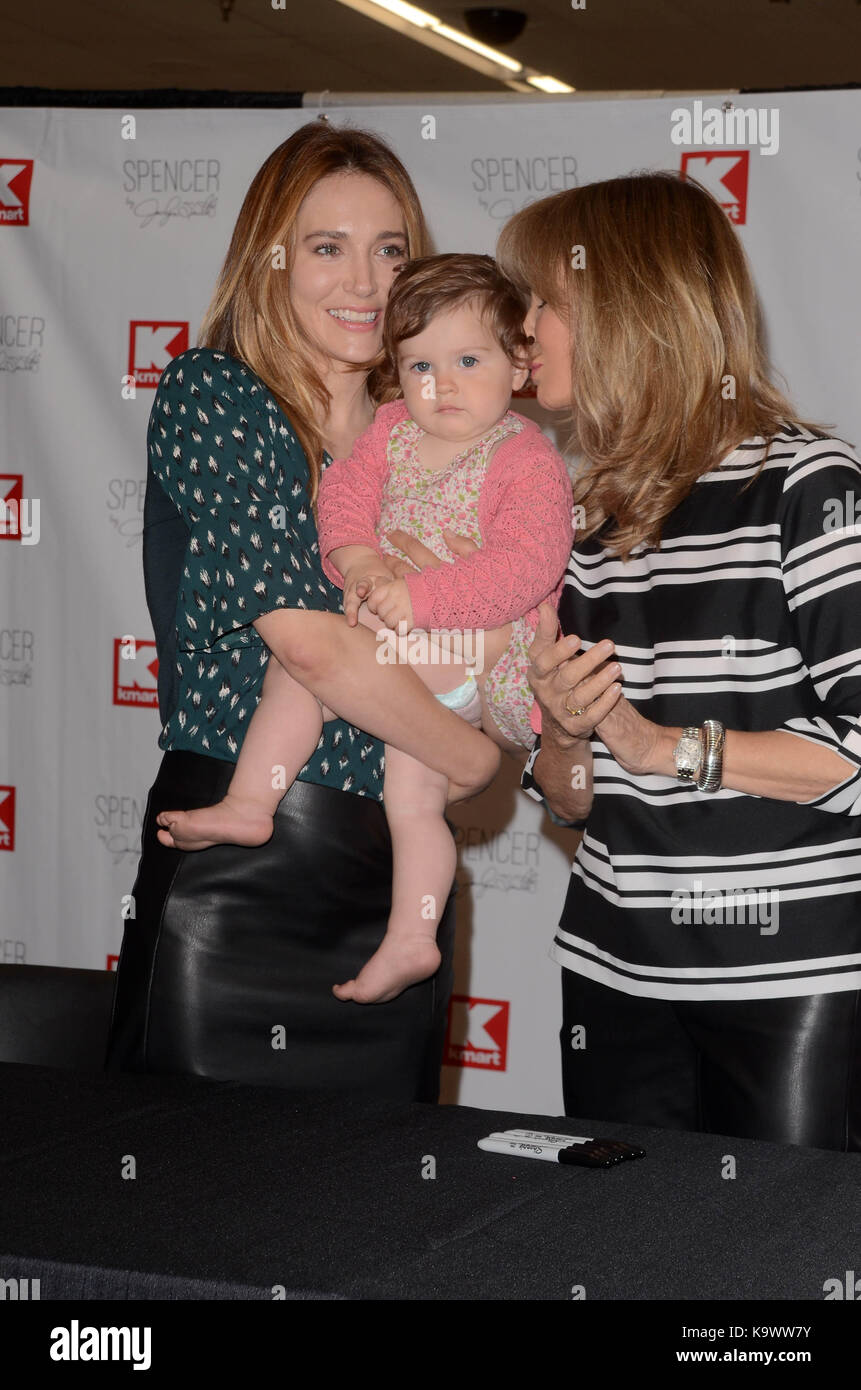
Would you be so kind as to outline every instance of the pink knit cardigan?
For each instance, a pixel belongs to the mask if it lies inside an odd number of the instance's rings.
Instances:
[[[503,440],[490,461],[478,505],[478,522],[483,542],[480,549],[451,563],[406,576],[416,628],[491,629],[524,615],[537,625],[537,604],[547,598],[557,605],[573,542],[572,485],[563,458],[532,420],[515,413],[523,425],[522,431]],[[403,399],[379,407],[372,425],[358,439],[349,458],[333,461],[322,473],[318,502],[318,535],[323,570],[340,587],[344,578],[327,557],[333,550],[346,545],[365,545],[383,555],[377,535],[384,481],[388,471],[387,444],[392,428],[410,415]]]

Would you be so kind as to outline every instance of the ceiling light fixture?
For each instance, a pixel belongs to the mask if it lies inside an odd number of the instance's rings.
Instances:
[[[536,89],[549,93],[573,93],[574,88],[525,65],[449,26],[436,16],[402,0],[338,0],[344,5],[416,41],[517,91],[533,93]]]
[[[529,76],[526,80],[533,86],[549,94],[554,94],[570,92],[574,89],[552,77],[546,76]]]

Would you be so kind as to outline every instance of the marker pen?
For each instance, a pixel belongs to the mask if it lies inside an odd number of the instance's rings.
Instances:
[[[515,1137],[533,1140],[540,1143],[567,1145],[585,1143],[596,1145],[611,1151],[617,1151],[624,1157],[637,1157],[645,1155],[645,1151],[639,1146],[631,1145],[626,1142],[607,1138],[588,1138],[521,1129],[515,1129],[502,1132],[502,1137]]]
[[[478,1147],[486,1151],[545,1160],[552,1162],[559,1162],[563,1147],[558,1145],[545,1145],[526,1140],[498,1134],[478,1141]]]
[[[562,1136],[563,1142],[543,1142],[502,1132],[498,1132],[478,1141],[478,1147],[486,1151],[512,1156],[532,1158],[568,1165],[596,1167],[609,1167],[628,1159],[644,1156],[645,1151],[617,1140],[581,1139],[575,1136]]]
[[[501,1132],[501,1137],[511,1138],[515,1137],[543,1143],[568,1145],[574,1143],[585,1143],[592,1142],[592,1137],[584,1137],[533,1130],[523,1129],[511,1129]]]

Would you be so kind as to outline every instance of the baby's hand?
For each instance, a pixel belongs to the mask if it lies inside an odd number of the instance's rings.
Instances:
[[[403,579],[392,579],[387,585],[374,586],[367,598],[368,609],[377,615],[389,629],[398,630],[399,623],[403,622],[407,625],[403,631],[410,632],[414,625],[414,617],[407,582]]]
[[[392,582],[393,576],[383,560],[370,559],[355,566],[344,575],[343,594],[343,607],[345,616],[349,625],[354,626],[358,623],[358,612],[362,602],[369,596],[378,585],[385,586]]]

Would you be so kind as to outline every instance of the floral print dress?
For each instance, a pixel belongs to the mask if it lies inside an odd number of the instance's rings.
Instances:
[[[480,545],[484,542],[478,526],[478,504],[488,467],[490,453],[496,443],[524,428],[521,421],[509,410],[501,420],[476,443],[458,454],[446,468],[437,471],[423,466],[418,457],[418,443],[424,431],[411,419],[404,419],[393,426],[388,445],[389,469],[383,491],[377,535],[381,550],[408,559],[387,540],[386,531],[400,528],[418,539],[443,560],[450,563],[453,557],[442,535],[445,528],[466,536]],[[524,614],[513,619],[509,646],[490,671],[484,690],[498,729],[516,744],[532,749],[536,736],[528,721],[534,698],[526,679],[528,651],[536,630]]]

